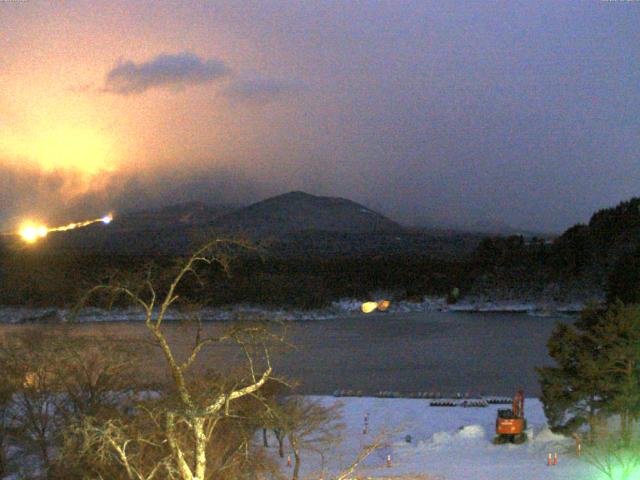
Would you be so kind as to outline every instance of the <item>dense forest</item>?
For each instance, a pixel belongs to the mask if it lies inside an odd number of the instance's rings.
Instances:
[[[506,238],[485,239],[472,256],[479,273],[474,282],[472,289],[474,293],[513,298],[587,301],[591,299],[604,299],[611,275],[618,279],[633,275],[632,263],[637,265],[640,258],[640,198],[633,198],[614,207],[597,211],[586,225],[580,224],[573,226],[552,242],[515,236]]]

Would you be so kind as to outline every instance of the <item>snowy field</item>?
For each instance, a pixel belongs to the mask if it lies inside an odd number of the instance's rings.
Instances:
[[[547,479],[588,480],[601,478],[596,469],[575,456],[575,441],[551,433],[547,427],[541,404],[538,399],[526,399],[525,404],[529,440],[523,445],[492,445],[497,409],[507,406],[491,405],[485,408],[430,407],[427,399],[352,398],[312,397],[329,406],[338,401],[343,403],[343,421],[346,425],[343,442],[324,464],[325,471],[336,472],[356,458],[359,451],[381,432],[390,432],[385,446],[372,454],[356,472],[352,478],[382,478],[403,475],[421,475],[430,480],[528,480]],[[302,478],[318,478],[324,463],[310,451],[302,456]],[[547,466],[548,452],[559,452],[558,466]],[[368,415],[369,428],[367,434],[363,434],[364,416]],[[386,467],[387,455],[391,456],[392,467]],[[271,448],[276,445],[275,439],[270,438]],[[283,470],[287,469],[285,456]]]

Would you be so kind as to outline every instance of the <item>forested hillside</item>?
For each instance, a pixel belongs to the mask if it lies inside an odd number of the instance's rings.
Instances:
[[[629,274],[626,267],[640,258],[640,198],[633,198],[614,207],[600,210],[593,215],[587,225],[581,224],[573,226],[552,242],[536,239],[527,240],[517,236],[485,239],[475,252],[473,261],[475,281],[470,293],[520,299],[576,300],[581,301],[605,297],[607,280],[613,273],[616,278]]]

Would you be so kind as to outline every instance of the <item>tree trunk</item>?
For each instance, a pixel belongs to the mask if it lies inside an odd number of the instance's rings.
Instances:
[[[193,419],[193,426],[196,445],[195,446],[195,475],[194,480],[205,480],[206,466],[206,447],[207,439],[204,430],[205,419],[202,417],[197,417]]]
[[[263,445],[266,449],[267,448],[269,447],[267,435],[267,429],[265,428],[262,429],[263,437]]]
[[[4,439],[0,439],[0,478],[4,477],[6,468],[6,460],[4,444]]]
[[[590,414],[589,416],[588,414],[588,421],[589,427],[587,440],[591,446],[594,442],[596,437],[597,423],[597,419],[594,414]]]
[[[284,458],[284,436],[281,430],[277,429],[273,430],[279,445],[279,449],[278,451],[280,458]]]
[[[48,444],[46,438],[46,433],[42,432],[38,441],[44,468],[45,472],[49,473],[50,467],[50,461],[48,451]]]
[[[299,480],[299,473],[301,460],[298,446],[296,437],[293,435],[289,435],[289,441],[291,445],[294,455],[294,467],[292,476],[292,480]]]
[[[166,417],[166,434],[168,443],[171,450],[173,459],[175,460],[178,473],[182,480],[195,480],[192,472],[176,439],[175,424],[175,414],[172,412],[167,412]]]
[[[604,416],[599,416],[598,419],[598,435],[599,441],[601,441],[606,440],[606,439],[608,435],[608,429],[607,420]]]

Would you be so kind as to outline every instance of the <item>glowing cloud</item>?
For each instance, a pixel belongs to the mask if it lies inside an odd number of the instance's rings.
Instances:
[[[90,177],[106,171],[114,170],[112,156],[114,147],[110,139],[104,135],[88,127],[57,126],[47,128],[30,135],[16,135],[4,138],[0,146],[2,151],[10,158],[16,158],[25,159],[38,165],[45,171],[63,170],[78,172]]]

